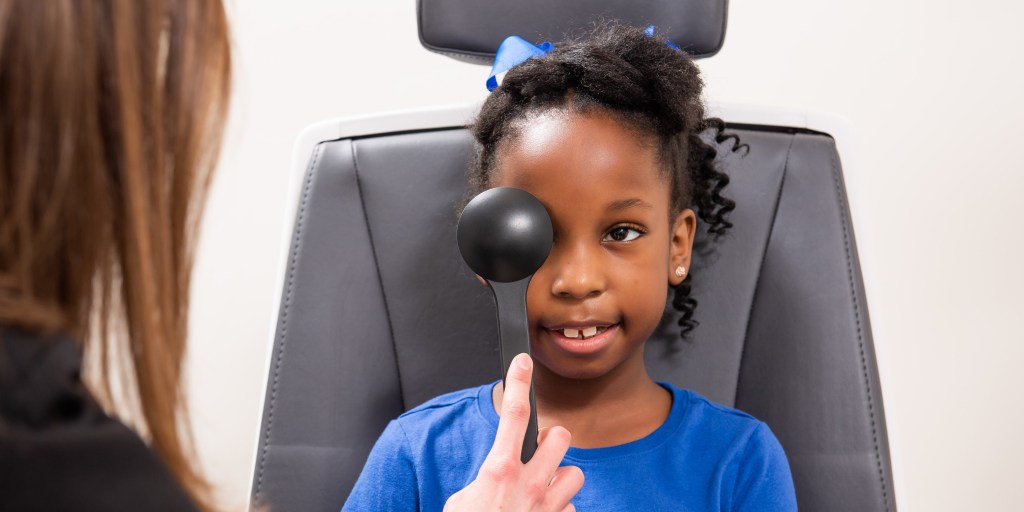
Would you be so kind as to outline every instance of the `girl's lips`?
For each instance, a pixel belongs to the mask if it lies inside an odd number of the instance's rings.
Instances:
[[[592,337],[584,339],[574,338],[567,338],[561,329],[556,330],[547,328],[543,329],[554,342],[554,344],[564,351],[574,355],[592,355],[602,350],[609,345],[613,336],[618,332],[618,324],[612,324],[603,331]]]

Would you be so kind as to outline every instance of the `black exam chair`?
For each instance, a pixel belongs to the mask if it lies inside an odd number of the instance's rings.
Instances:
[[[283,278],[278,322],[272,348],[252,490],[252,503],[289,511],[336,511],[342,506],[376,438],[390,419],[438,394],[500,379],[493,300],[462,262],[455,243],[456,209],[465,193],[465,173],[473,146],[464,126],[476,109],[472,106],[322,123],[305,131],[298,147],[294,224]],[[720,403],[744,410],[767,422],[783,444],[791,464],[801,511],[895,511],[891,464],[870,323],[840,162],[834,139],[805,125],[774,125],[772,116],[721,105],[717,109],[750,149],[746,157],[723,152],[722,164],[733,180],[727,191],[737,202],[732,233],[715,245],[698,238],[693,274],[699,324],[690,343],[677,343],[673,314],[647,347],[647,362],[654,377],[696,391]],[[551,1],[481,2],[475,0],[419,1],[420,37],[428,49],[487,62],[505,34],[557,40],[567,28],[585,25],[582,10]],[[591,11],[643,25],[654,19],[667,37],[696,55],[713,55],[723,43],[726,15],[725,0],[588,2]]]

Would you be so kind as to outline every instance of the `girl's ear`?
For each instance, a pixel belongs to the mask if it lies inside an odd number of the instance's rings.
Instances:
[[[692,209],[684,209],[676,217],[670,233],[670,255],[668,273],[669,281],[672,286],[679,285],[690,271],[692,249],[696,228],[696,217]]]

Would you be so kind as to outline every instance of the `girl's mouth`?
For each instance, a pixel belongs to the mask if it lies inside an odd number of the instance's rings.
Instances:
[[[569,328],[545,329],[557,346],[563,350],[575,355],[588,355],[596,353],[608,346],[618,328],[618,324],[605,325],[577,326]]]

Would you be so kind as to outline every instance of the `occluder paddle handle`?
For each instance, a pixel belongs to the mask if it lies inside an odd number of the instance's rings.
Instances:
[[[498,321],[500,350],[503,372],[503,385],[514,357],[521,353],[530,354],[529,336],[526,303],[526,293],[532,275],[521,280],[509,283],[489,282],[495,298]],[[532,378],[529,393],[530,415],[521,455],[522,463],[528,462],[536,452],[538,433],[537,408]]]
[[[513,358],[520,353],[531,353],[526,302],[527,289],[533,274],[544,264],[553,243],[553,226],[548,211],[538,199],[524,190],[508,187],[496,187],[480,193],[465,206],[457,228],[457,240],[460,253],[469,267],[488,282],[495,297],[499,331],[499,340],[503,372],[503,384]],[[524,463],[531,459],[536,450],[538,431],[536,402],[532,380],[529,395],[530,416],[521,456]]]

